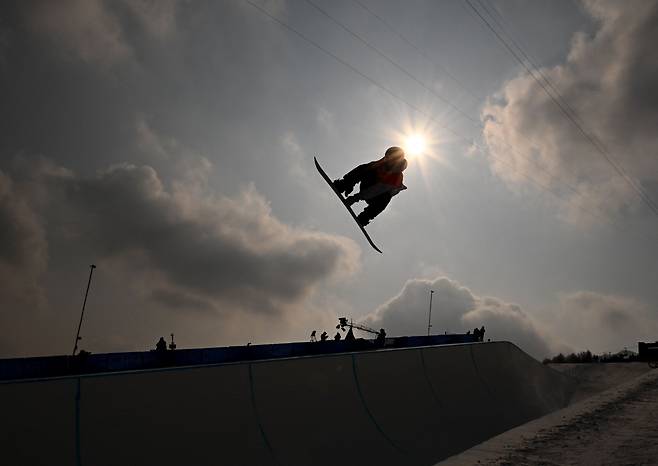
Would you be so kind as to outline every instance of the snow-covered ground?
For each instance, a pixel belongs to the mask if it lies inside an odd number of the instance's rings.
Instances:
[[[618,364],[573,364],[552,366],[579,379],[579,384],[570,406],[504,433],[440,463],[441,466],[473,465],[521,466],[530,465],[658,465],[658,370],[650,370],[645,363],[622,363]]]

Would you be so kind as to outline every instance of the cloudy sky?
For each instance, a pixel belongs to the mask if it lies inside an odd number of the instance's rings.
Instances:
[[[658,56],[658,3],[609,1],[427,1],[319,0],[135,1],[64,0],[3,2],[0,8],[0,287],[0,357],[70,353],[91,262],[97,264],[82,332],[82,347],[93,352],[144,350],[173,331],[181,348],[307,339],[311,329],[332,329],[338,315],[385,327],[390,335],[424,334],[430,290],[434,290],[433,330],[459,332],[485,324],[490,338],[511,340],[538,358],[563,350],[615,351],[658,336]],[[410,134],[421,134],[430,142],[424,153],[411,159],[404,178],[408,188],[367,228],[385,254],[375,253],[313,168],[314,155],[335,178],[360,163],[378,158],[389,145],[402,145]],[[484,22],[484,18],[525,63],[523,67]]]

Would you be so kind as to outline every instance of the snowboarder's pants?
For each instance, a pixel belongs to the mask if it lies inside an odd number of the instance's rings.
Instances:
[[[364,178],[373,176],[370,170],[369,164],[363,164],[358,166],[349,172],[340,180],[340,184],[339,191],[343,191],[347,194],[351,193],[357,183],[364,181]]]
[[[357,216],[360,218],[365,218],[369,221],[373,219],[384,210],[391,200],[392,196],[387,193],[385,193],[370,199],[366,200],[367,205],[363,211]]]
[[[370,185],[375,184],[374,175],[371,164],[363,164],[358,166],[345,175],[339,182],[338,187],[338,191],[349,193],[353,191],[355,185],[360,182],[362,191],[350,197],[356,198],[353,200],[364,200],[367,204],[363,212],[358,215],[358,219],[366,219],[370,221],[383,211],[392,199],[392,195],[387,192],[365,200],[362,196],[364,181]]]

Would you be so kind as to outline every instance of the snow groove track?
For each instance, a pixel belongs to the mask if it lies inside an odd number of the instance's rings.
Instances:
[[[36,465],[216,465],[259,466],[360,465],[430,465],[515,426],[565,406],[574,386],[570,378],[538,363],[509,342],[498,342],[387,350],[207,366],[0,383],[0,411],[5,415],[0,427],[0,451],[7,464]]]

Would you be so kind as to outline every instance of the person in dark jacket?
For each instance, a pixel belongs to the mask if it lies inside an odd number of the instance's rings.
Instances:
[[[381,159],[357,166],[342,178],[334,181],[334,185],[337,191],[346,196],[346,202],[350,206],[360,201],[365,201],[367,205],[363,211],[356,217],[361,226],[365,226],[386,208],[393,196],[408,188],[403,184],[403,172],[407,167],[404,150],[399,147],[391,147],[386,150],[385,155]],[[350,196],[357,183],[360,183],[359,192]]]
[[[156,351],[159,352],[166,352],[167,350],[167,344],[163,336],[162,338],[161,336],[156,345]]]

